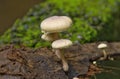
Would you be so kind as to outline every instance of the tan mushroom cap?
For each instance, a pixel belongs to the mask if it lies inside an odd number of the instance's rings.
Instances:
[[[61,39],[54,41],[52,44],[52,48],[57,49],[67,48],[68,47],[72,45],[72,41],[71,41],[67,39]]]
[[[54,32],[61,32],[66,30],[71,26],[72,22],[72,21],[69,17],[65,16],[54,16],[50,17],[42,21],[40,26],[42,31],[53,33]]]
[[[44,40],[47,41],[52,41],[54,39],[52,38],[46,34],[44,34],[40,37]]]
[[[73,79],[80,79],[77,77],[73,77]]]
[[[59,34],[57,33],[44,33],[41,37],[43,40],[48,41],[53,41],[59,38]]]
[[[107,46],[107,44],[103,43],[102,43],[98,45],[98,48],[103,49],[101,48],[106,48]]]

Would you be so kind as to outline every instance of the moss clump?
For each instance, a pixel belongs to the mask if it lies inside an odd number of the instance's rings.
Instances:
[[[111,15],[114,13],[120,12],[118,10],[118,4],[116,4],[120,2],[120,0],[91,0],[93,1],[85,0],[47,0],[47,1],[41,4],[36,5],[34,8],[30,9],[26,16],[23,17],[23,19],[17,19],[12,28],[5,32],[5,34],[0,37],[0,44],[13,43],[20,45],[18,44],[20,44],[31,47],[37,47],[49,45],[49,43],[42,40],[41,39],[40,37],[42,33],[41,32],[39,26],[42,20],[50,16],[57,15],[65,15],[71,17],[73,21],[73,26],[66,32],[61,33],[61,36],[65,38],[68,38],[74,42],[78,42],[82,43],[94,41],[95,40],[98,33],[107,23],[110,23],[111,25],[111,21],[114,17]]]

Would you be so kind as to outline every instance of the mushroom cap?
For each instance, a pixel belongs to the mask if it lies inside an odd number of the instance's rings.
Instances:
[[[68,47],[72,45],[72,41],[71,41],[67,39],[58,39],[60,40],[55,40],[52,44],[52,48],[57,49],[67,48]]]
[[[44,33],[41,37],[43,40],[48,41],[53,41],[59,38],[59,34],[57,33]]]
[[[77,77],[73,77],[73,79],[80,79]]]
[[[103,43],[102,43],[98,45],[98,48],[103,49],[101,48],[106,48],[107,46],[107,44]]]
[[[53,17],[46,18],[46,19],[42,21],[40,26],[42,31],[53,33],[54,32],[61,32],[66,30],[71,26],[72,22],[72,21],[69,17],[65,16],[51,16]]]
[[[52,41],[54,39],[46,34],[44,34],[40,37],[44,40],[47,41]]]

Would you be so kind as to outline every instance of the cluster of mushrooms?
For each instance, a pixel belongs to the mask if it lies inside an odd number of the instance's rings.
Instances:
[[[43,34],[41,37],[43,40],[47,41],[52,42],[52,45],[51,45],[54,51],[57,56],[57,57],[61,59],[63,65],[63,69],[64,71],[68,71],[69,67],[67,61],[64,56],[64,48],[66,48],[72,45],[72,41],[71,41],[68,39],[61,39],[60,36],[60,32],[63,32],[67,30],[71,27],[72,23],[72,21],[69,17],[65,16],[53,16],[48,18],[47,18],[41,22],[41,23],[40,27]]]
[[[43,34],[41,37],[43,40],[48,41],[52,43],[51,45],[54,51],[58,58],[62,60],[63,68],[64,71],[68,71],[69,67],[67,61],[64,56],[64,48],[70,47],[73,43],[68,39],[61,39],[60,36],[60,32],[63,32],[67,30],[71,27],[72,23],[72,21],[69,17],[65,16],[54,16],[47,18],[41,22],[41,23],[40,27]],[[107,58],[107,54],[105,50],[105,49],[107,46],[108,45],[104,43],[100,43],[102,44],[99,44],[97,48],[100,49],[102,49],[103,53],[103,57],[100,58],[100,60],[103,60]],[[80,78],[75,77],[72,79],[78,79]],[[96,64],[96,61],[93,61],[93,64]]]

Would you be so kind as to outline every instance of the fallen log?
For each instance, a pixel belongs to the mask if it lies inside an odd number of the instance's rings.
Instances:
[[[64,50],[65,56],[67,60],[70,67],[68,72],[64,72],[62,68],[62,65],[60,61],[52,50],[52,48],[41,48],[35,49],[24,47],[17,48],[13,45],[11,45],[5,46],[0,48],[0,79],[71,79],[74,77],[79,77],[82,79],[87,79],[87,77],[85,77],[89,74],[89,70],[93,68],[94,67],[92,62],[95,61],[99,60],[100,58],[104,56],[103,51],[97,48],[97,47],[99,43],[87,43],[89,44],[84,44],[82,45],[78,44],[71,46],[71,47]],[[108,57],[112,57],[120,55],[120,43],[118,42],[114,43],[110,43],[104,42],[109,46],[105,49]],[[97,67],[95,67],[98,71]],[[103,61],[105,60],[100,60]]]

